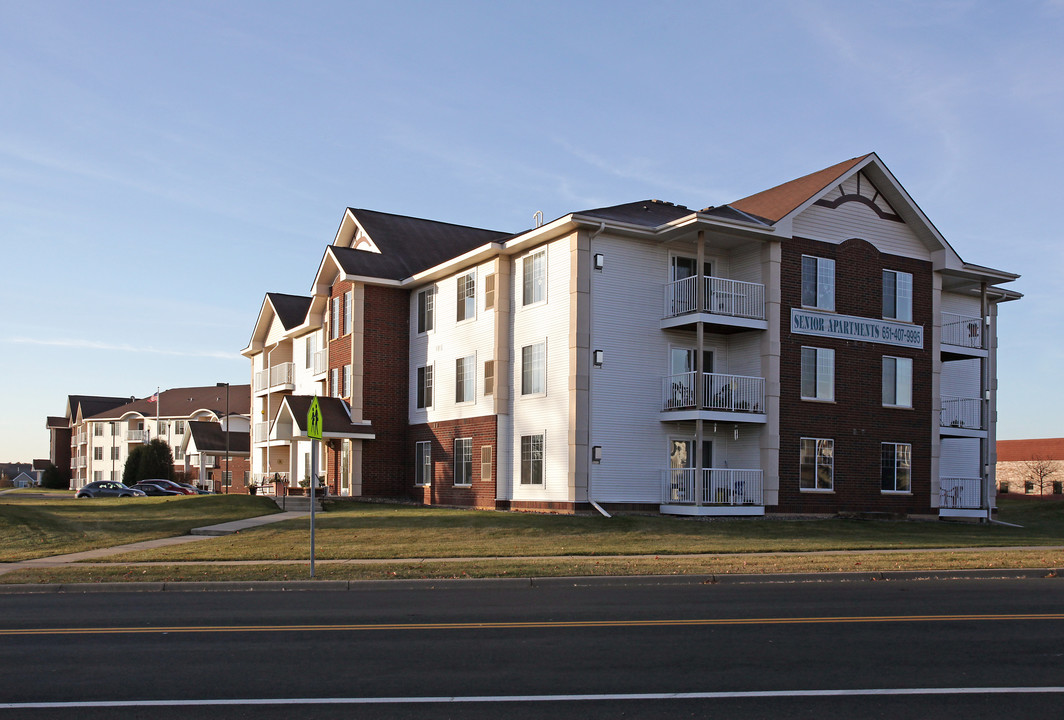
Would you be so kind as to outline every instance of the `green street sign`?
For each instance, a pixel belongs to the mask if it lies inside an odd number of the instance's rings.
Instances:
[[[322,415],[317,395],[313,399],[308,412],[307,421],[307,433],[309,438],[320,440],[322,439]]]

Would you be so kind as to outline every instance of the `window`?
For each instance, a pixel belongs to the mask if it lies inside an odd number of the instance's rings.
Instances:
[[[485,276],[484,281],[484,306],[485,310],[493,309],[495,305],[495,299],[496,277],[494,273]]]
[[[103,429],[103,425],[99,423],[94,423],[94,430],[93,435],[97,437],[102,437],[104,434]]]
[[[884,356],[883,361],[882,382],[883,406],[912,407],[912,372],[913,362],[911,358],[903,358]]]
[[[112,447],[110,454],[110,459],[116,460],[120,459],[120,448],[116,447]]]
[[[545,394],[545,342],[522,347],[522,384],[521,391],[522,395]]]
[[[313,357],[316,350],[316,336],[312,334],[306,337],[305,342],[305,368],[309,369],[312,368],[313,362]]]
[[[494,360],[488,360],[484,362],[484,395],[489,396],[493,394],[494,384]]]
[[[351,383],[352,384],[352,365],[347,365],[343,367],[343,375],[341,397],[351,397],[352,393]]]
[[[432,407],[433,403],[433,366],[417,367],[416,390],[416,408],[421,409]]]
[[[119,472],[117,471],[111,471],[110,475],[110,479],[113,483],[119,481]]]
[[[431,472],[431,442],[425,441],[415,443],[415,484],[420,485],[427,485],[431,484],[432,473]]]
[[[117,435],[117,423],[113,422],[110,423],[111,436],[113,437]]]
[[[339,337],[340,307],[340,299],[338,296],[331,299],[331,310],[329,322],[330,328],[330,339],[335,339]]]
[[[492,476],[492,463],[493,449],[491,445],[484,445],[481,449],[481,480],[490,480]]]
[[[829,491],[833,489],[833,439],[802,438],[800,442],[800,490],[814,490]]]
[[[183,435],[185,433],[186,421],[182,420],[177,420],[174,425],[175,429],[175,433],[179,435]]]
[[[332,368],[330,371],[330,387],[329,389],[331,397],[339,397],[339,393],[340,389],[339,384],[339,368]]]
[[[461,438],[454,441],[454,485],[472,485],[472,438]]]
[[[93,450],[93,456],[94,460],[103,460],[103,447],[95,447]]]
[[[912,451],[911,444],[881,443],[881,487],[884,492],[910,492],[911,474],[911,463]]]
[[[461,322],[475,317],[475,272],[470,272],[457,278],[457,321]]]
[[[888,270],[884,270],[882,274],[883,288],[883,317],[904,322],[912,322],[912,275],[908,273]]]
[[[173,451],[175,461],[180,461],[184,460],[184,456],[182,448],[180,446],[176,446]]]
[[[801,302],[803,307],[811,307],[829,311],[835,311],[834,293],[835,285],[835,264],[834,260],[809,256],[802,256],[802,284],[801,289],[802,295]]]
[[[471,402],[475,399],[474,395],[475,377],[474,355],[456,359],[456,386],[455,403],[462,403]]]
[[[521,485],[543,485],[543,460],[544,438],[542,434],[521,436]]]
[[[353,295],[350,291],[343,294],[344,305],[343,324],[343,334],[346,335],[352,333],[352,309]]]
[[[523,272],[523,283],[522,304],[526,306],[544,301],[546,287],[546,250],[542,249],[525,257],[522,262]]]
[[[93,474],[93,478],[94,482],[101,482],[103,478],[103,471],[94,471]]]
[[[424,333],[433,330],[434,324],[435,287],[431,287],[417,292],[417,333]]]
[[[834,401],[834,350],[821,348],[807,347],[801,347],[801,399],[829,401]]]

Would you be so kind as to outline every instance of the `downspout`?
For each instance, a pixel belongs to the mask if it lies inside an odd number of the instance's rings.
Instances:
[[[588,326],[589,345],[587,359],[588,385],[588,410],[587,433],[588,470],[587,483],[587,494],[589,504],[602,515],[607,518],[611,518],[610,514],[593,499],[592,491],[593,462],[591,457],[592,449],[591,440],[592,436],[593,404],[593,381],[594,373],[593,358],[594,354],[593,329],[594,310],[593,301],[594,272],[594,256],[592,242],[605,230],[605,222],[600,222],[599,227],[589,235],[588,244],[588,256],[592,261],[589,279],[588,302],[589,311]]]
[[[983,344],[987,352],[987,356],[982,364],[981,381],[981,409],[987,429],[987,438],[981,441],[981,455],[980,459],[983,477],[986,518],[987,523],[992,522],[992,509],[989,461],[990,453],[989,443],[991,434],[990,429],[991,418],[990,413],[991,404],[990,400],[991,386],[990,378],[991,352],[988,297],[987,290],[987,284],[984,280],[980,285],[981,328]]]

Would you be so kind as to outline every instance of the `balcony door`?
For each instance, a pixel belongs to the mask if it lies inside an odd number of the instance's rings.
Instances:
[[[670,259],[670,282],[677,282],[697,275],[697,258],[688,256],[678,255],[672,255]],[[712,275],[711,266],[711,261],[704,261],[703,266],[703,275],[708,277]]]

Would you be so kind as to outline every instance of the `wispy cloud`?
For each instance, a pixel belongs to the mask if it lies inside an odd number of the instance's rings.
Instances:
[[[238,353],[212,350],[193,351],[179,350],[165,348],[143,347],[126,344],[119,344],[88,340],[70,339],[42,339],[23,337],[13,337],[5,341],[13,344],[58,347],[70,349],[95,350],[115,352],[150,354],[167,356],[212,358],[223,359],[233,359]]]

